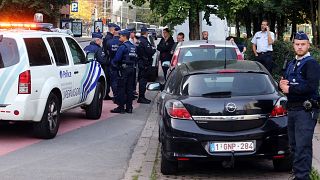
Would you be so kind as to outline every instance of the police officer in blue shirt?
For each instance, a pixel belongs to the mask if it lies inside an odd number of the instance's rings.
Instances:
[[[136,62],[137,55],[136,54],[136,48],[129,40],[130,32],[126,30],[124,30],[119,33],[120,35],[120,40],[122,43],[119,47],[114,58],[111,60],[111,64],[114,68],[118,70],[118,84],[117,88],[118,92],[118,107],[110,111],[113,113],[132,113],[133,90],[134,78],[134,66]]]
[[[137,46],[138,64],[139,72],[138,76],[139,84],[139,97],[137,101],[138,103],[149,104],[151,101],[145,97],[146,88],[148,76],[148,72],[150,72],[150,67],[151,69],[153,59],[152,57],[156,51],[155,47],[153,47],[147,38],[148,34],[148,30],[146,27],[142,27],[141,30],[141,36],[139,39],[140,42],[138,48]]]
[[[252,45],[252,49],[255,55],[257,61],[264,65],[267,70],[272,74],[273,64],[272,56],[273,48],[272,44],[273,45],[275,38],[275,37],[274,33],[270,31],[269,24],[270,23],[266,20],[263,20],[261,24],[261,31],[256,32],[256,33],[252,39],[251,42],[253,43]]]
[[[117,73],[117,69],[113,68],[110,63],[111,63],[111,61],[115,56],[119,46],[121,43],[119,40],[120,37],[119,36],[120,27],[119,26],[115,24],[110,24],[114,27],[111,28],[112,35],[113,33],[113,38],[107,42],[107,43],[106,47],[109,58],[108,62],[110,62],[108,70],[110,75],[110,83],[114,98],[113,99],[116,104],[117,104],[117,99],[116,97],[118,93],[117,88],[117,79],[118,81]]]
[[[102,46],[102,41],[103,35],[100,33],[92,33],[92,37],[93,39],[88,46],[87,45],[84,49],[86,53],[95,53],[95,58],[101,65],[103,67],[105,66],[106,62],[104,58],[104,56]]]
[[[279,85],[281,89],[287,96],[288,100],[287,104],[288,114],[288,133],[290,146],[293,157],[293,167],[294,179],[303,180],[309,180],[309,173],[311,172],[312,160],[312,141],[314,130],[316,124],[319,111],[319,94],[318,90],[320,77],[320,67],[318,62],[310,55],[309,51],[310,45],[308,37],[304,32],[299,32],[295,34],[294,43],[294,48],[296,55],[295,59],[288,63],[284,76],[280,81]]]

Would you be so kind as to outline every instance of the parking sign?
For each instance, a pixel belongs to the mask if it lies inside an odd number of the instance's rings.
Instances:
[[[78,2],[72,2],[71,5],[71,12],[78,12]]]

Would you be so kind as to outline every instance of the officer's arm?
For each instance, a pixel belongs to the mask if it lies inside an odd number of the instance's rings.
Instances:
[[[102,54],[102,48],[99,48],[97,51],[97,57],[96,57],[98,62],[101,64],[105,64],[105,62],[104,58]]]
[[[113,58],[111,62],[113,67],[117,67],[120,62],[122,58],[125,46],[123,46],[123,45],[119,47],[114,58]]]
[[[272,45],[274,42],[274,33],[273,33],[270,31],[268,31],[268,45]]]
[[[289,89],[289,93],[292,94],[302,95],[305,94],[309,94],[317,90],[318,90],[319,84],[319,72],[320,68],[318,63],[315,61],[310,61],[306,63],[302,69],[302,71],[304,70],[305,72],[306,84],[303,84],[301,83],[297,85],[290,86]]]

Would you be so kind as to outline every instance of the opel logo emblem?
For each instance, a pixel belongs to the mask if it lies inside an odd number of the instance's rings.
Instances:
[[[229,103],[225,106],[227,111],[231,113],[236,111],[237,108],[235,104],[233,103]]]

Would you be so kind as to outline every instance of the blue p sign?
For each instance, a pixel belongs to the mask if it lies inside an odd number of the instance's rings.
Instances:
[[[78,2],[72,2],[71,5],[71,12],[78,12]]]

